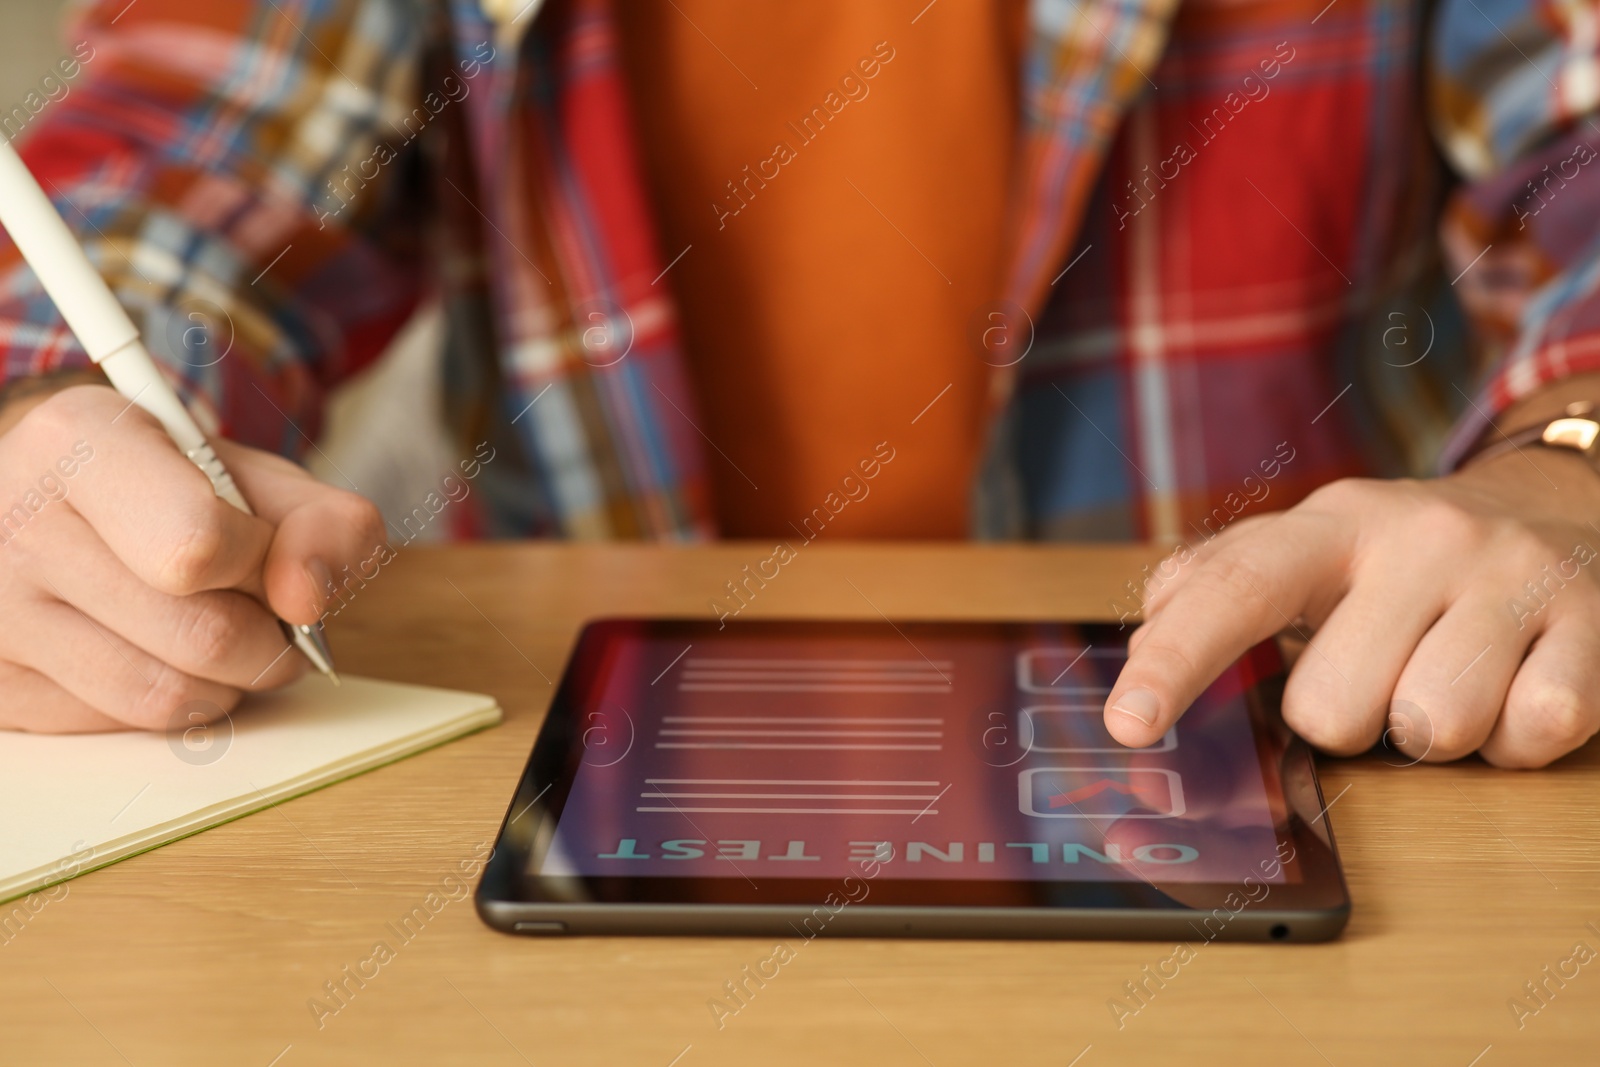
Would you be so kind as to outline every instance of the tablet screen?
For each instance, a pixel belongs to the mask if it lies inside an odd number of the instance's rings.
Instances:
[[[1259,681],[1282,671],[1275,648],[1263,644],[1223,674],[1159,743],[1142,751],[1124,748],[1105,730],[1102,708],[1126,656],[1124,632],[1111,625],[1011,624],[741,624],[724,628],[612,623],[603,640],[589,641],[580,685],[563,687],[576,759],[555,824],[529,856],[527,874],[546,879],[742,879],[755,888],[772,879],[844,879],[874,859],[892,879],[995,882],[1279,883],[1298,878],[1298,866],[1277,862],[1285,809],[1275,761],[1264,756],[1247,698]]]

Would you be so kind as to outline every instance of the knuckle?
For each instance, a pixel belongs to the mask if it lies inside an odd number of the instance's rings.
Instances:
[[[1359,721],[1343,714],[1331,713],[1324,708],[1290,717],[1286,710],[1285,719],[1308,743],[1321,750],[1337,756],[1353,756],[1365,751],[1377,740],[1377,733]]]
[[[1198,551],[1188,546],[1183,546],[1150,569],[1143,583],[1144,611],[1147,617],[1152,616],[1169,603],[1197,567]]]
[[[1475,514],[1457,502],[1435,496],[1429,496],[1415,503],[1412,519],[1423,543],[1448,552],[1452,550],[1469,551],[1481,548],[1496,532],[1494,524]]]
[[[185,653],[185,662],[202,674],[210,674],[225,661],[242,636],[241,622],[237,614],[213,598],[197,598],[197,602],[188,609],[188,614],[180,629],[180,641]]]
[[[1538,578],[1542,567],[1552,562],[1553,555],[1550,545],[1530,529],[1512,520],[1499,520],[1493,524],[1490,536],[1495,546],[1494,556],[1506,562],[1519,575]]]
[[[13,431],[32,440],[42,442],[58,442],[81,434],[92,419],[103,423],[107,405],[115,402],[116,395],[109,387],[94,385],[75,385],[55,392],[36,403],[18,422]]]
[[[1180,647],[1172,643],[1165,637],[1151,629],[1150,623],[1140,627],[1138,654],[1141,667],[1145,675],[1162,680],[1168,684],[1179,682],[1181,686],[1188,680],[1199,679],[1201,675],[1201,666]]]
[[[1597,731],[1596,712],[1591,702],[1576,689],[1564,683],[1545,681],[1517,706],[1508,710],[1520,720],[1520,730],[1534,745],[1550,750],[1550,758],[1555,758],[1581,745]]]
[[[1458,712],[1426,716],[1417,732],[1418,755],[1432,762],[1446,762],[1469,755],[1480,746],[1484,738],[1484,731],[1466,714]]]
[[[17,423],[11,432],[19,437],[30,441],[43,443],[61,439],[82,422],[80,399],[71,395],[76,390],[63,390],[48,397],[34,405]]]
[[[1334,686],[1321,679],[1297,676],[1302,672],[1296,672],[1286,689],[1283,704],[1284,721],[1297,733],[1316,748],[1337,755],[1345,756],[1358,754],[1370,748],[1380,735],[1368,718],[1358,714],[1348,706],[1348,695],[1337,691]]]
[[[130,718],[134,725],[151,730],[166,730],[179,709],[185,704],[195,699],[198,687],[194,679],[169,666],[161,665],[156,668],[132,709]]]
[[[359,545],[369,546],[385,539],[385,528],[383,519],[378,507],[365,497],[352,493],[342,493],[335,507],[336,522],[357,536]]]
[[[163,591],[175,595],[187,595],[202,589],[206,578],[224,549],[225,536],[223,526],[214,509],[207,506],[177,525],[167,544],[161,551],[154,584]]]
[[[1312,510],[1346,511],[1360,508],[1369,502],[1378,485],[1373,479],[1346,477],[1323,484],[1307,495],[1300,506]]]
[[[1255,602],[1266,594],[1269,578],[1248,556],[1231,553],[1216,556],[1202,567],[1191,580],[1197,588],[1204,589],[1222,603]]]

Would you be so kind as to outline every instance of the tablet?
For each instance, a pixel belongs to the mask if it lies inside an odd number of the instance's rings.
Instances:
[[[1102,708],[1126,655],[1126,629],[1097,623],[780,621],[720,624],[709,620],[618,619],[592,622],[582,632],[511,803],[475,897],[480,916],[496,929],[529,934],[729,934],[811,938],[819,935],[1312,941],[1334,937],[1347,921],[1349,902],[1309,750],[1284,728],[1278,710],[1285,669],[1275,645],[1262,643],[1224,673],[1157,744],[1139,751],[1121,746],[1104,728]]]

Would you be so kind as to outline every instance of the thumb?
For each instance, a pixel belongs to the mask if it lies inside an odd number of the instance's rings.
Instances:
[[[276,528],[263,565],[262,582],[268,604],[278,616],[293,624],[315,624],[322,616],[338,591],[364,572],[370,578],[374,567],[387,562],[391,555],[381,514],[372,503],[360,495],[320,483],[298,466],[278,456],[219,440],[215,447],[257,514]]]

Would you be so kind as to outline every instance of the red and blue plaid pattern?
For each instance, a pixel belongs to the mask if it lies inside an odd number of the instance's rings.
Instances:
[[[1503,0],[1285,2],[1032,0],[1004,295],[1031,318],[1035,345],[1021,364],[996,371],[995,433],[973,526],[982,534],[1077,538],[1200,537],[1245,509],[1281,506],[1340,474],[1417,472],[1450,459],[1508,404],[1565,375],[1600,368],[1600,179],[1595,5]],[[430,288],[442,292],[449,325],[447,414],[463,441],[504,444],[466,533],[669,538],[713,535],[698,422],[636,159],[607,0],[549,0],[493,22],[473,0],[139,0],[86,6],[74,31],[94,49],[73,92],[29,123],[24,152],[197,408],[230,437],[293,454],[310,446],[327,389],[374,358]],[[6,379],[82,364],[83,356],[12,248],[0,252],[0,352]]]

